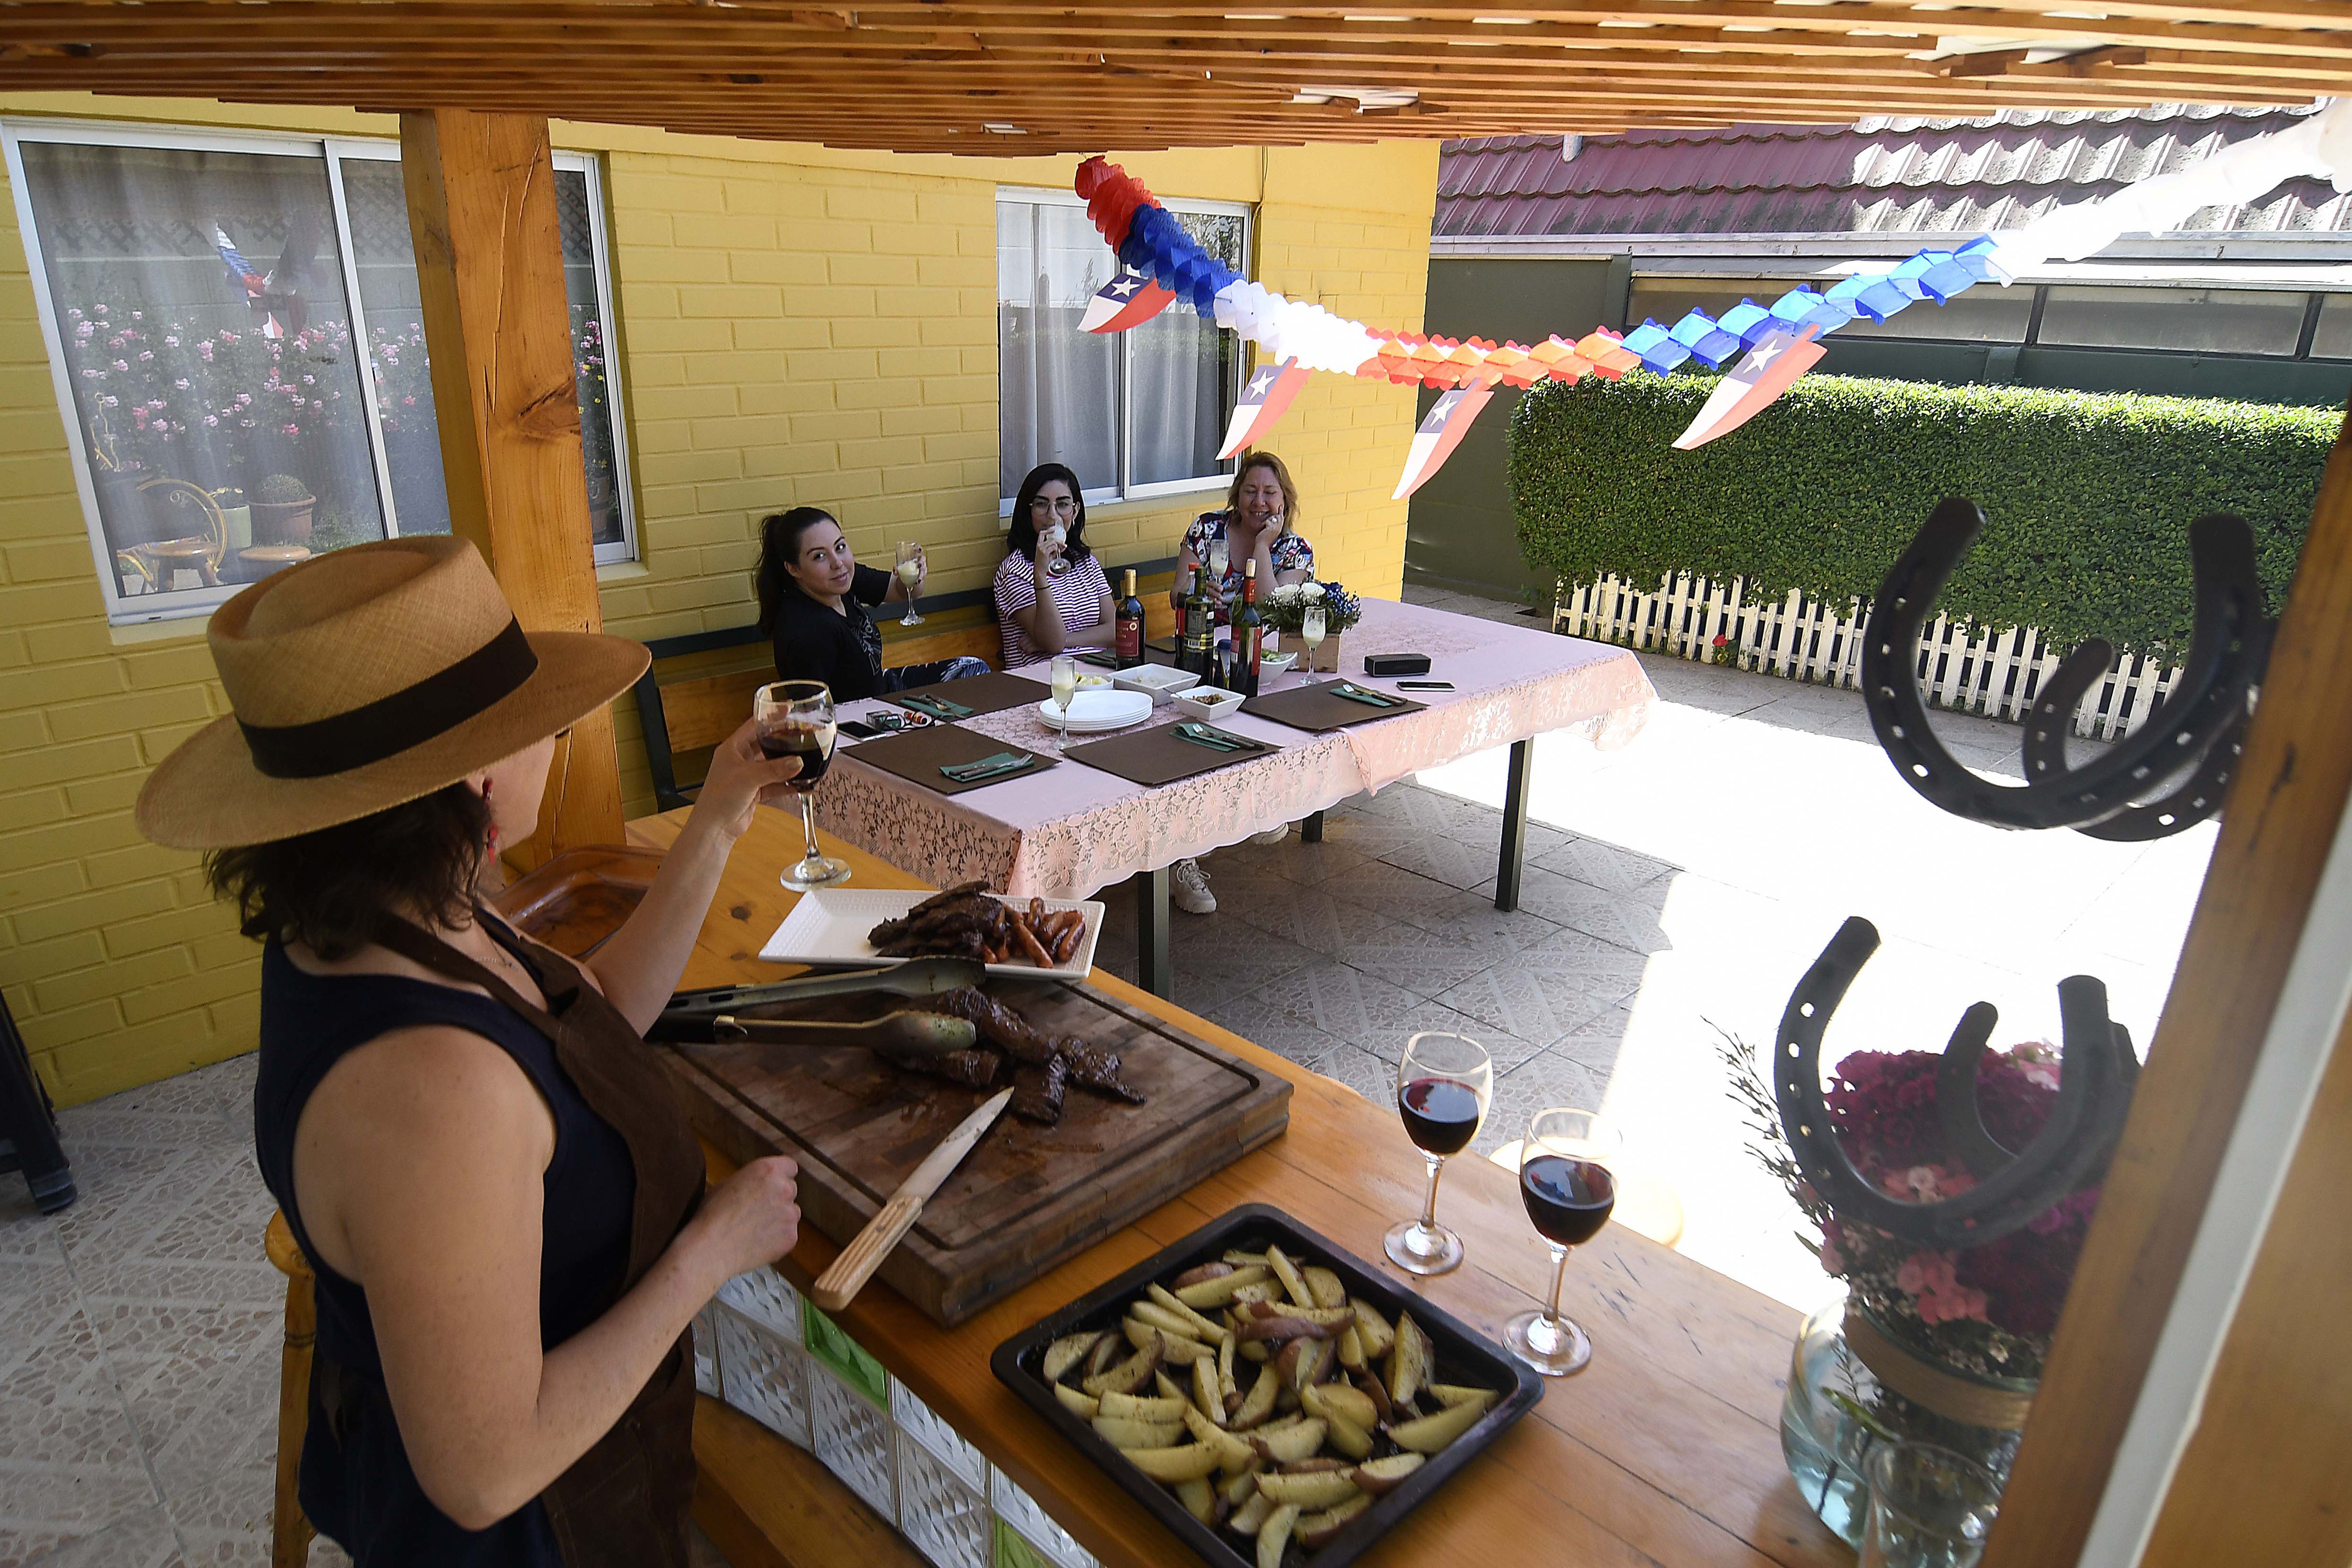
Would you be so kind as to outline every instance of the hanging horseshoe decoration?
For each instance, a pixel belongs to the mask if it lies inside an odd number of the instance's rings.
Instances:
[[[1869,921],[1849,917],[1798,984],[1783,1015],[1773,1054],[1776,1105],[1793,1155],[1805,1177],[1841,1216],[1927,1247],[1971,1247],[2017,1230],[2069,1194],[2098,1179],[2119,1140],[2138,1067],[2127,1034],[2108,1018],[2104,984],[2090,976],[2073,976],[2060,983],[2062,1037],[2059,1094],[2048,1120],[2024,1150],[2011,1152],[1985,1129],[1977,1102],[1977,1073],[1998,1016],[1989,1003],[1969,1007],[1944,1054],[1938,1075],[1938,1107],[1948,1146],[1979,1180],[1968,1193],[1930,1203],[1906,1202],[1883,1193],[1857,1170],[1837,1139],[1819,1072],[1823,1037],[1830,1017],[1881,939]]]
[[[1941,809],[1993,826],[2020,828],[2074,827],[2113,838],[2154,838],[2180,831],[2217,811],[2237,755],[2250,697],[2268,655],[2270,634],[2250,531],[2242,520],[2221,513],[2200,517],[2189,529],[2196,597],[2193,641],[2176,686],[2133,734],[2077,768],[2064,762],[2064,739],[2075,706],[2110,665],[2112,647],[2096,638],[2074,650],[2044,684],[2027,720],[2024,750],[2028,783],[2014,786],[1983,779],[1950,755],[1931,731],[1916,677],[1918,637],[1938,594],[1985,521],[1975,503],[1955,497],[1941,502],[1882,583],[1866,628],[1861,670],[1865,702],[1879,742],[1907,784]],[[2192,776],[2162,795],[2185,772]]]

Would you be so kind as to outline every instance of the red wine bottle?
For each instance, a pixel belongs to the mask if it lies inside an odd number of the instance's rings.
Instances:
[[[1116,633],[1115,650],[1119,668],[1130,668],[1144,663],[1145,610],[1137,592],[1136,571],[1131,568],[1125,571],[1122,595],[1116,608]]]
[[[1232,631],[1236,671],[1234,689],[1247,698],[1260,695],[1260,673],[1265,622],[1256,604],[1257,585],[1255,557],[1245,561],[1241,605],[1233,617]]]

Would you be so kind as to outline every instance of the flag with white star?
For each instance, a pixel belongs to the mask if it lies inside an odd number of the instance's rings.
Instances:
[[[1482,378],[1462,386],[1443,392],[1434,402],[1412,438],[1406,464],[1391,499],[1406,499],[1435,474],[1454,452],[1492,395],[1493,381]]]
[[[1719,383],[1696,417],[1673,445],[1679,449],[1691,449],[1734,430],[1774,401],[1824,356],[1825,349],[1814,339],[1817,329],[1808,326],[1798,334],[1780,328],[1765,334]]]
[[[1093,333],[1109,333],[1126,331],[1155,317],[1178,297],[1143,275],[1123,269],[1092,297],[1080,323],[1084,331]]]
[[[1255,445],[1279,420],[1309,374],[1293,357],[1276,363],[1260,363],[1244,384],[1228,424],[1224,443],[1218,455],[1220,461],[1231,458],[1244,449]]]

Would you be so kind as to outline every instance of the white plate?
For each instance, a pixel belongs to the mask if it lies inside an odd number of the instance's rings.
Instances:
[[[1149,693],[1117,690],[1083,690],[1075,695],[1069,708],[1068,727],[1071,733],[1093,732],[1126,727],[1150,718],[1154,704]],[[1049,699],[1036,707],[1040,719],[1049,729],[1062,729],[1063,717],[1059,703]]]
[[[931,894],[921,890],[829,889],[805,892],[761,951],[760,958],[772,963],[879,967],[903,963],[908,960],[878,956],[866,938],[875,925],[900,916]],[[1048,913],[1076,910],[1085,916],[1081,938],[1069,965],[1045,970],[1029,963],[992,964],[987,973],[1010,977],[1051,978],[1083,981],[1090,971],[1107,906],[1100,901],[1045,900]],[[1024,899],[1002,899],[1025,910],[1030,901]]]

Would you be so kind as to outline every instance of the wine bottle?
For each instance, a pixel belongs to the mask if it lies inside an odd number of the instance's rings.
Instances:
[[[1233,618],[1232,627],[1237,685],[1234,688],[1248,698],[1259,695],[1260,668],[1263,647],[1264,618],[1256,605],[1257,584],[1255,558],[1245,562],[1241,605]]]
[[[1118,668],[1131,668],[1145,662],[1143,648],[1145,626],[1145,610],[1137,592],[1137,573],[1131,568],[1125,571],[1122,595],[1116,608],[1116,652]]]
[[[1182,641],[1180,649],[1179,668],[1198,675],[1204,683],[1214,682],[1215,614],[1206,586],[1206,566],[1195,564],[1192,588],[1184,604]]]

